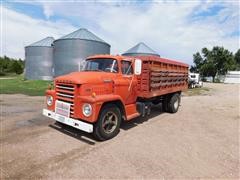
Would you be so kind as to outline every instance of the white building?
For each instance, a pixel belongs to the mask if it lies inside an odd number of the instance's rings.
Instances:
[[[225,75],[224,82],[225,83],[236,83],[240,84],[240,71],[227,71],[229,72]]]

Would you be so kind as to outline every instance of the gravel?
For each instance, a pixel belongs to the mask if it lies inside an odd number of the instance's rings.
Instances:
[[[206,93],[208,94],[192,96],[183,96],[180,109],[176,114],[163,113],[160,107],[154,107],[150,117],[145,119],[138,118],[133,121],[123,123],[120,132],[116,138],[103,142],[96,142],[91,135],[80,131],[70,127],[63,127],[51,120],[42,116],[41,111],[44,106],[44,97],[31,97],[23,95],[1,95],[1,138],[1,163],[0,167],[1,171],[1,179],[37,179],[41,178],[46,179],[76,179],[85,178],[89,179],[102,178],[124,179],[122,178],[137,179],[142,178],[146,179],[173,178],[184,179],[189,178],[193,179],[200,178],[224,178],[239,179],[239,121],[240,117],[239,106],[239,85],[229,84],[212,84],[208,83],[203,85],[211,90]]]

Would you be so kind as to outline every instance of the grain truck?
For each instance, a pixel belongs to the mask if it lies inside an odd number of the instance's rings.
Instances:
[[[171,113],[176,113],[179,107],[181,98],[181,92],[188,88],[188,65],[183,63],[162,58],[155,56],[137,56],[133,57],[106,55],[96,55],[87,58],[85,68],[80,72],[75,72],[55,78],[53,88],[46,91],[46,109],[43,109],[43,115],[52,118],[61,123],[89,133],[93,133],[96,139],[101,140],[107,140],[117,135],[122,121],[129,121],[140,116],[145,117],[151,113],[151,106],[154,104],[162,103],[163,111]]]

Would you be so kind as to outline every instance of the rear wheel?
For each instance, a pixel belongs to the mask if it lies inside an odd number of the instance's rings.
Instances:
[[[170,96],[171,95],[169,95],[164,98],[162,106],[163,107],[163,111],[171,113],[175,113],[177,112],[180,105],[180,94],[178,93],[176,93]]]
[[[112,104],[108,104],[103,107],[100,113],[99,119],[98,120],[94,126],[94,130],[93,134],[97,140],[101,140],[102,141],[110,139],[116,136],[119,132],[121,120],[121,114],[119,109],[116,105]]]
[[[172,113],[176,113],[178,111],[180,104],[180,94],[177,93],[175,94],[170,98],[168,106],[168,112]]]
[[[168,96],[165,96],[165,97],[162,104],[162,108],[164,112],[168,112],[168,111],[169,107],[168,109],[169,104],[169,100]]]

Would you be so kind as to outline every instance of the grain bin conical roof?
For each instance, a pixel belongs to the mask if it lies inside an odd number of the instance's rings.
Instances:
[[[87,40],[96,41],[104,43],[106,43],[105,41],[98,37],[96,35],[84,28],[81,28],[73,32],[58,39],[58,40],[69,39],[76,39]]]
[[[32,46],[30,47],[37,46],[43,46],[48,47],[52,46],[52,44],[54,40],[54,38],[52,37],[47,37],[41,40],[31,44],[26,47]]]
[[[128,50],[124,53],[121,55],[130,56],[146,55],[161,56],[157,53],[144,43],[142,42],[139,43],[133,47]]]

